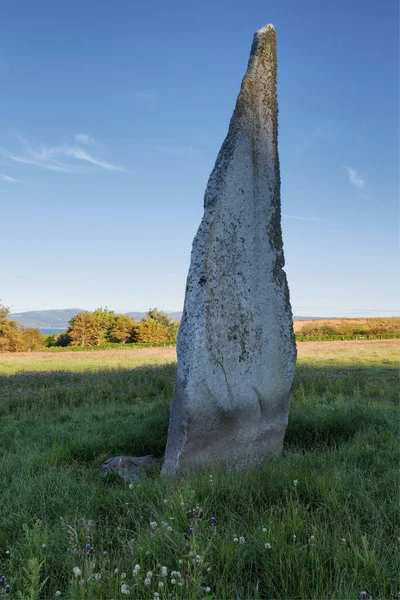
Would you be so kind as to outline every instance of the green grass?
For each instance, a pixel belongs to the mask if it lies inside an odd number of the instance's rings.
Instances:
[[[133,489],[115,477],[101,478],[98,471],[104,459],[121,454],[162,456],[165,448],[169,411],[175,384],[176,364],[138,366],[141,360],[119,358],[118,368],[106,369],[112,356],[101,356],[88,371],[88,354],[74,354],[70,362],[60,355],[51,355],[51,362],[40,364],[41,371],[27,371],[28,363],[23,361],[23,371],[0,376],[0,466],[1,482],[0,575],[4,574],[11,587],[10,598],[54,598],[58,589],[64,598],[126,598],[120,587],[127,584],[132,598],[153,598],[156,591],[161,598],[268,599],[357,599],[363,590],[375,600],[399,598],[399,442],[398,365],[390,342],[360,347],[351,343],[336,353],[333,345],[316,355],[308,343],[300,353],[283,456],[246,472],[208,471],[180,481],[159,479],[157,472]],[[153,573],[149,587],[144,583],[148,570]],[[202,513],[202,517],[185,514],[194,508]],[[168,567],[168,578],[161,577],[161,566]],[[38,359],[32,354],[31,364],[36,370]],[[73,568],[78,567],[83,574],[74,577]],[[182,575],[170,576],[173,569]],[[162,354],[151,359],[163,360]]]

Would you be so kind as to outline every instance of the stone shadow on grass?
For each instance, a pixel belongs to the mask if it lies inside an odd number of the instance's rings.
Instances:
[[[73,371],[29,372],[0,376],[0,418],[3,424],[0,444],[6,452],[11,450],[17,434],[35,446],[44,460],[54,464],[89,463],[99,464],[108,458],[119,455],[141,456],[149,454],[157,458],[163,458],[167,437],[170,405],[175,389],[176,363],[159,366],[148,366],[131,369],[120,369],[77,372]],[[398,372],[396,368],[380,365],[370,365],[356,368],[345,365],[325,366],[300,366],[297,370],[284,446],[288,450],[310,451],[335,447],[351,439],[361,430],[381,431],[395,427],[396,417]]]

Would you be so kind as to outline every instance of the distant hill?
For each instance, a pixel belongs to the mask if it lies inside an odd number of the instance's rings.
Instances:
[[[56,309],[37,311],[29,311],[17,313],[10,313],[9,318],[17,321],[28,327],[33,327],[43,329],[56,329],[65,330],[68,326],[68,321],[74,316],[86,309],[71,308],[69,309]],[[146,312],[137,312],[133,311],[125,314],[139,321],[145,317]],[[167,313],[171,320],[180,321],[182,315],[182,311],[176,311]],[[318,320],[323,319],[318,317],[298,316],[294,316],[294,320]]]
[[[33,327],[43,329],[47,328],[56,329],[66,329],[69,320],[84,309],[74,308],[69,309],[56,309],[36,311],[31,311],[16,313],[12,313],[9,315],[9,319],[17,321],[28,327]]]

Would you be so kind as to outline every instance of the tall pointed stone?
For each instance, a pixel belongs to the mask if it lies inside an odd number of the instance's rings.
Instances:
[[[280,204],[280,175],[277,143],[278,129],[276,36],[273,25],[267,25],[255,33],[249,61],[226,138],[219,153],[205,192],[203,218],[193,243],[184,308],[177,344],[178,362],[177,387],[171,411],[167,446],[163,473],[173,473],[204,465],[229,465],[266,458],[281,452],[288,416],[289,398],[295,370],[296,351],[289,294],[284,267]]]

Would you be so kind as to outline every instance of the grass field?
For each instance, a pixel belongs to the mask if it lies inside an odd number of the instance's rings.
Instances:
[[[132,598],[227,599],[355,599],[359,598],[394,599],[400,597],[399,570],[400,529],[399,520],[399,344],[398,340],[349,342],[310,342],[299,345],[299,359],[283,455],[248,472],[230,473],[208,471],[181,481],[159,479],[157,473],[133,489],[114,477],[100,478],[99,467],[106,458],[122,454],[162,456],[165,448],[170,403],[173,396],[176,368],[174,347],[64,354],[36,353],[0,354],[0,465],[1,483],[0,574],[6,576],[11,598],[61,598],[103,599]]]

